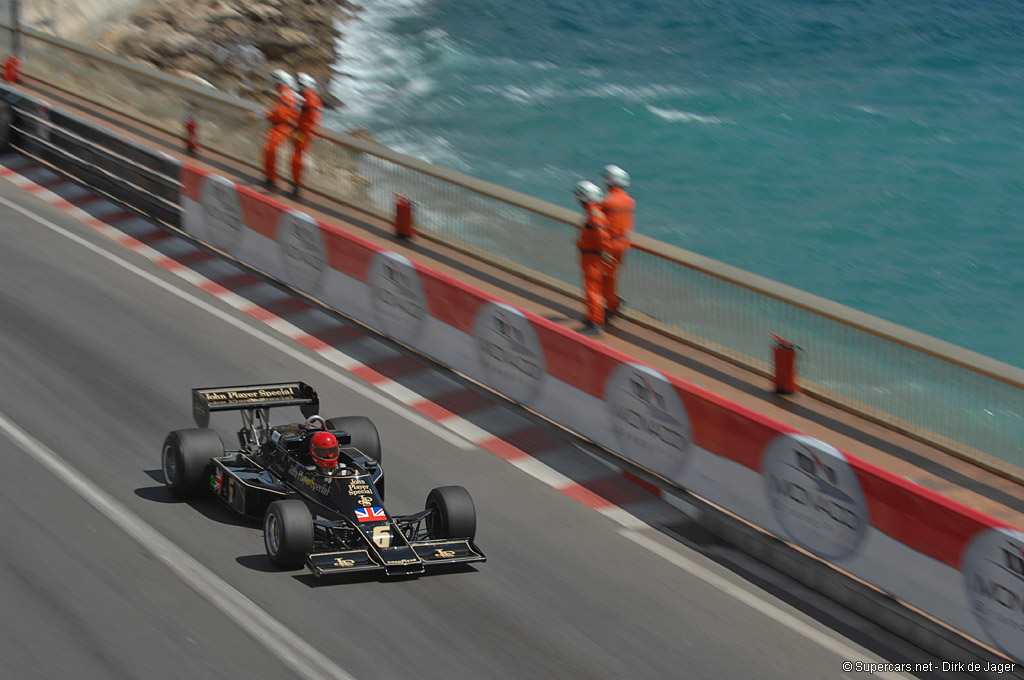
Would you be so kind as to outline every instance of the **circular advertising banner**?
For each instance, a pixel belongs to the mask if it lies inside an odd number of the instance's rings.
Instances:
[[[632,461],[666,478],[678,481],[682,472],[692,456],[692,437],[689,417],[676,390],[660,372],[641,364],[625,363],[616,368],[609,378],[605,391],[606,408],[620,453]]]
[[[385,251],[377,254],[369,268],[368,279],[371,290],[372,301],[380,330],[392,337],[408,344],[413,344],[420,332],[427,314],[427,306],[421,280],[413,264],[405,257],[397,253]]]
[[[979,623],[997,648],[1024,664],[1024,533],[1006,528],[994,528],[982,531],[973,538],[964,553],[961,568],[970,604]]]
[[[299,290],[312,294],[319,294],[327,265],[324,239],[318,223],[310,216],[296,210],[290,210],[282,213],[278,223],[277,238],[286,282]]]
[[[517,402],[528,403],[536,397],[546,371],[544,358],[539,339],[532,325],[522,312],[505,303],[491,302],[481,306],[474,323],[474,335],[477,345],[478,353],[487,384]]]
[[[858,479],[842,452],[830,445],[807,435],[788,433],[774,438],[765,449],[761,467],[768,500],[776,519],[796,544],[825,559],[838,559],[853,554],[865,536],[869,523],[866,500]]]
[[[238,244],[244,227],[241,208],[236,186],[232,182],[215,175],[209,175],[205,179],[202,186],[200,197],[203,213],[206,237],[212,245],[222,250],[229,251]]]

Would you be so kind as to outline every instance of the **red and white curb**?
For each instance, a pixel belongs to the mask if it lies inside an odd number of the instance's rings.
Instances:
[[[432,369],[353,328],[342,324],[327,314],[220,259],[144,219],[126,211],[20,156],[0,157],[0,178],[31,194],[245,314],[319,355],[322,359],[365,382],[544,483],[630,529],[644,528],[649,522],[677,517],[675,510],[691,511],[691,506],[579,446],[568,445],[567,438],[553,434],[553,428],[534,425],[499,400],[466,388],[454,380],[430,379],[430,397],[411,388],[401,380]],[[488,409],[500,409],[500,417],[489,419],[502,427],[482,427],[463,416]],[[338,348],[351,344],[380,356],[367,363]],[[257,304],[248,297],[258,297],[267,301]],[[296,324],[315,327],[312,332]],[[205,268],[214,271],[205,274],[198,271]]]

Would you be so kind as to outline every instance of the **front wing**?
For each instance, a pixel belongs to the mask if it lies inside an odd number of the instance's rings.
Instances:
[[[486,557],[469,540],[444,540],[412,541],[407,545],[412,551],[404,551],[402,559],[386,560],[388,556],[375,555],[366,549],[359,549],[311,554],[307,556],[306,566],[316,576],[365,571],[382,570],[388,575],[408,575],[424,573],[427,566],[460,564],[486,561]]]

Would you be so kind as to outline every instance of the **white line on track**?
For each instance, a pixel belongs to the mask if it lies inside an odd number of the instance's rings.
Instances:
[[[160,560],[186,584],[206,600],[213,604],[298,675],[307,680],[356,680],[353,676],[341,668],[295,633],[173,543],[118,501],[86,478],[53,451],[24,431],[0,412],[0,430],[13,442]]]
[[[617,532],[622,536],[702,580],[706,583],[760,612],[774,621],[815,642],[824,648],[836,654],[844,661],[862,661],[866,663],[882,663],[828,635],[758,596],[733,583],[720,575],[638,531],[630,529],[621,529]],[[911,678],[903,673],[877,672],[871,676],[890,680]],[[841,670],[837,663],[836,672]]]
[[[54,223],[1,196],[0,203],[92,251],[177,297],[213,315],[238,329],[296,360],[318,371],[325,376],[397,414],[464,451],[478,450],[476,445],[458,433],[431,420],[402,404],[396,402],[375,388],[370,388],[358,381],[308,356],[300,350],[257,329],[199,298],[168,283],[148,272]]]

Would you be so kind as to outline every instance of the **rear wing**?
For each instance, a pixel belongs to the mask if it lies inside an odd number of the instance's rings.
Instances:
[[[319,412],[319,400],[316,390],[303,382],[291,382],[227,387],[205,388],[193,388],[192,393],[193,419],[197,426],[201,428],[208,427],[211,412],[231,410],[257,409],[298,405],[306,418]]]

